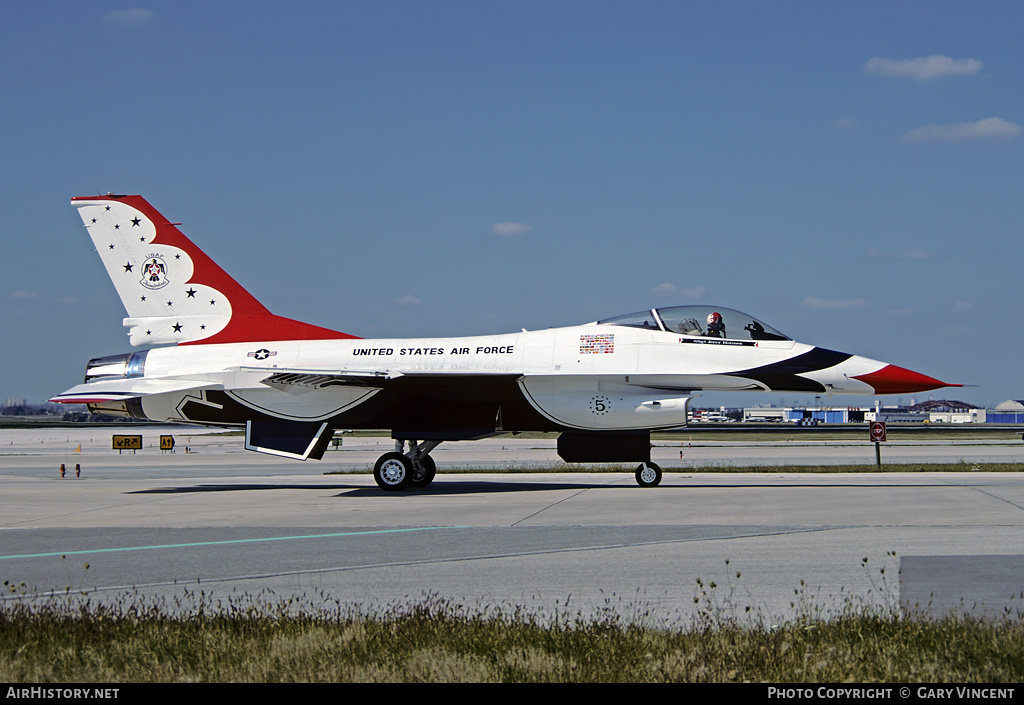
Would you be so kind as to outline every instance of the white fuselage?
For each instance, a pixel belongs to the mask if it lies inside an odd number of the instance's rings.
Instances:
[[[225,390],[242,404],[258,412],[293,420],[323,420],[356,408],[381,388],[340,384],[328,386],[267,384],[272,374],[288,373],[358,380],[362,377],[436,377],[440,380],[462,377],[515,376],[524,396],[538,413],[560,426],[581,429],[626,429],[679,426],[686,423],[686,399],[696,390],[769,390],[769,386],[735,373],[781,363],[815,348],[789,340],[739,344],[654,330],[595,324],[499,335],[452,338],[311,340],[176,346],[149,350],[145,365],[145,380],[186,380]],[[827,390],[849,394],[872,394],[872,387],[851,377],[879,369],[884,363],[851,356],[839,365],[802,374]],[[182,394],[167,393],[142,397],[147,418],[182,420],[178,407]]]

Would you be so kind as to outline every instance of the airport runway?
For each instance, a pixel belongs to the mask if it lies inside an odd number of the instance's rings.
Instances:
[[[962,566],[1017,564],[998,557],[1024,554],[1024,475],[1015,473],[750,474],[686,472],[692,464],[874,462],[872,446],[780,443],[659,446],[653,455],[667,472],[660,488],[640,489],[629,472],[542,474],[529,469],[555,462],[554,442],[504,438],[442,446],[434,453],[440,472],[430,489],[400,493],[382,493],[368,474],[353,474],[393,446],[388,438],[349,438],[320,463],[282,460],[243,451],[241,438],[198,430],[143,428],[144,449],[132,455],[111,450],[111,428],[0,430],[0,580],[7,595],[87,591],[91,600],[120,600],[127,594],[173,602],[201,593],[206,599],[286,599],[378,609],[434,596],[473,608],[526,609],[543,616],[594,615],[611,608],[624,618],[673,625],[721,607],[727,615],[778,622],[805,610],[835,610],[849,603],[888,606],[898,600],[900,560],[917,559],[915,596],[943,577],[925,569],[941,556],[946,575]],[[944,445],[886,446],[886,462],[1018,462],[1024,445]],[[177,443],[173,455],[157,449],[160,433],[173,433]],[[443,474],[446,467],[477,467],[493,471]],[[703,598],[697,581],[717,587]]]

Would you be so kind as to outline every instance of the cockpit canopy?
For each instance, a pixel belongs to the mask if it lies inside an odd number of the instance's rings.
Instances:
[[[654,309],[596,321],[598,325],[609,325],[633,327],[698,337],[709,337],[761,341],[770,340],[787,341],[792,339],[748,315],[731,309],[711,306],[679,306]]]

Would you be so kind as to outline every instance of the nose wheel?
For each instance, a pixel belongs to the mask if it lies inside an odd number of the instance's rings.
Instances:
[[[657,464],[646,462],[640,464],[637,468],[635,474],[635,479],[639,486],[644,487],[654,487],[660,484],[662,477],[662,470]]]

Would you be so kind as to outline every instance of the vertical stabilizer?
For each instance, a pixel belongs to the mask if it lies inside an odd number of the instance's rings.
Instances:
[[[154,345],[174,343],[225,343],[234,342],[349,338],[353,336],[274,315],[268,310],[139,195],[75,197],[71,204],[77,208],[128,315],[124,320],[132,345]]]

